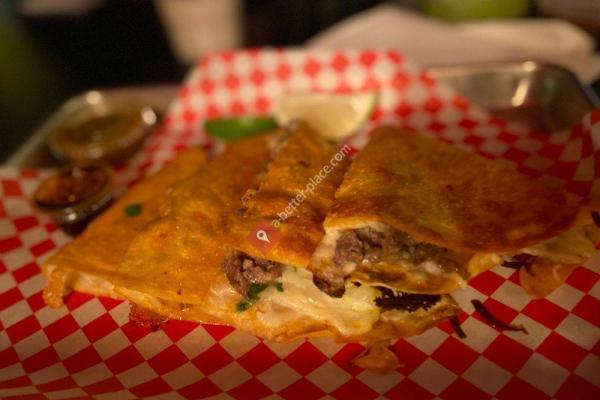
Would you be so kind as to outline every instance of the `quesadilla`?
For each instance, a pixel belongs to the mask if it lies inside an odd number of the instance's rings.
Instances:
[[[574,265],[587,259],[593,254],[598,238],[598,228],[592,220],[590,206],[583,199],[560,190],[551,189],[503,164],[424,136],[389,127],[382,127],[375,130],[369,143],[355,158],[335,196],[335,202],[324,221],[325,235],[313,256],[310,268],[320,289],[333,296],[342,295],[348,281],[411,293],[432,294],[445,294],[465,285],[467,280],[494,266],[517,262],[526,254],[532,264]]]
[[[107,210],[91,223],[84,232],[46,261],[42,268],[49,281],[44,292],[45,302],[52,307],[61,307],[64,293],[72,289],[100,296],[119,297],[110,281],[123,257],[133,238],[143,230],[149,222],[159,217],[161,206],[171,185],[192,175],[206,162],[205,152],[198,148],[191,148],[181,153],[172,161],[166,164],[162,170],[146,178],[131,188]],[[133,205],[140,210],[139,215],[132,217],[127,214],[126,208]]]
[[[319,224],[331,202],[337,182],[324,179],[322,188],[315,188],[316,197],[307,196],[305,207],[284,221],[290,228],[281,227],[281,244],[286,242],[285,235],[291,234],[293,223],[308,217],[301,228],[307,238],[302,246],[294,246],[271,253],[260,254],[242,244],[237,250],[224,245],[233,237],[251,227],[254,220],[270,216],[302,187],[304,178],[323,161],[328,161],[333,149],[299,125],[294,128],[289,136],[275,134],[231,143],[223,154],[212,160],[186,179],[175,184],[162,202],[161,213],[139,231],[129,231],[134,237],[128,242],[126,251],[100,278],[90,283],[90,287],[104,285],[111,288],[100,293],[129,300],[134,310],[130,318],[143,321],[147,310],[154,316],[233,326],[267,339],[285,341],[301,337],[331,336],[341,341],[364,341],[377,344],[380,351],[390,356],[380,362],[366,361],[370,369],[389,369],[398,364],[392,354],[379,346],[396,337],[415,335],[460,312],[458,305],[448,296],[428,296],[391,293],[382,288],[350,284],[341,298],[333,298],[320,291],[313,283],[312,273],[306,269],[312,250],[323,234]],[[252,285],[243,294],[232,283],[223,269],[226,260],[234,251],[243,251],[256,260],[268,260],[271,254],[278,254],[276,261],[282,267],[276,278],[264,284]],[[85,263],[87,248],[74,242],[70,251]],[[54,270],[65,267],[58,258],[51,265]],[[87,234],[90,240],[101,231],[91,228]],[[247,195],[248,189],[257,191],[251,199]],[[333,171],[330,179],[338,179]],[[250,305],[240,309],[240,303]]]
[[[345,157],[349,150],[347,146],[338,151],[337,147],[321,138],[303,123],[294,123],[289,126],[287,135],[282,141],[278,152],[257,189],[248,191],[244,197],[243,211],[233,218],[223,241],[232,248],[223,265],[223,270],[234,288],[243,295],[247,295],[250,284],[266,284],[280,276],[285,265],[292,267],[306,268],[313,252],[323,235],[322,223],[329,208],[333,203],[335,191],[340,184],[348,163]],[[265,237],[256,237],[258,231]]]
[[[251,233],[256,221],[275,215],[309,180],[313,169],[318,171],[334,152],[331,147],[317,138],[302,125],[297,125],[284,137],[276,136],[275,146],[270,149],[259,143],[232,143],[223,155],[209,163],[202,171],[176,187],[169,196],[170,211],[151,225],[133,241],[118,271],[120,277],[128,277],[117,285],[116,292],[138,305],[167,317],[233,326],[271,340],[286,341],[300,337],[331,336],[343,341],[364,340],[388,340],[403,335],[414,335],[459,312],[458,305],[448,296],[423,296],[419,298],[391,296],[381,301],[382,292],[372,287],[351,285],[342,298],[332,298],[321,292],[313,283],[312,274],[305,267],[321,235],[319,219],[323,217],[335,191],[335,172],[321,183],[323,187],[315,190],[315,197],[307,196],[305,205],[280,224],[281,238],[275,246],[290,240],[285,235],[293,235],[302,246],[290,242],[288,247],[263,254],[238,240],[239,249],[231,248],[224,245]],[[225,266],[237,252],[242,252],[256,263],[276,262],[279,272],[265,281],[249,282],[242,291],[228,276]],[[264,278],[270,270],[262,268],[251,276]],[[291,229],[296,221],[303,232],[294,234]],[[247,194],[248,189],[257,190],[250,199]],[[240,177],[242,167],[246,178]]]
[[[234,215],[240,211],[242,195],[250,188],[257,187],[260,175],[267,166],[272,143],[276,137],[271,135],[252,138],[230,144],[223,153],[209,162],[194,175],[174,186],[165,201],[164,214],[134,238],[117,270],[119,293],[132,293],[136,291],[144,294],[149,299],[154,297],[162,301],[171,302],[182,308],[187,304],[202,304],[211,296],[210,287],[225,278],[219,268],[227,250],[223,243],[223,234]]]

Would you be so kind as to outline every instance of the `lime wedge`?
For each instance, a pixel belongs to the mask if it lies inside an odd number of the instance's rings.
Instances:
[[[512,18],[521,17],[527,14],[531,7],[530,0],[430,0],[424,2],[424,11],[429,14],[446,20],[455,21],[459,21],[483,19],[489,19]]]
[[[378,92],[361,92],[346,94],[320,93],[292,93],[286,94],[279,98],[276,111],[276,120],[282,126],[286,125],[293,120],[302,120],[323,137],[329,140],[342,140],[359,130],[368,120],[377,102]]]
[[[205,130],[210,136],[227,141],[241,139],[262,133],[272,131],[278,128],[277,122],[272,117],[254,116],[245,116],[243,117],[233,117],[212,119],[205,121],[204,126]]]

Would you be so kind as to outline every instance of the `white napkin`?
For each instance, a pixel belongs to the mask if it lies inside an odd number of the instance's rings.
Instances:
[[[306,43],[310,46],[333,49],[338,48],[386,48],[398,50],[418,63],[424,66],[458,64],[491,61],[504,61],[527,60],[550,62],[570,69],[584,82],[591,82],[600,76],[600,56],[594,53],[594,40],[584,31],[570,23],[555,19],[496,20],[492,21],[457,23],[449,23],[409,11],[390,4],[384,4],[349,18],[318,34]]]

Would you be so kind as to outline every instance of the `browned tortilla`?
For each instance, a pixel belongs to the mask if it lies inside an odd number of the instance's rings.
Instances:
[[[573,270],[587,261],[599,252],[595,247],[600,241],[600,230],[592,218],[592,213],[597,212],[598,207],[594,205],[582,207],[572,227],[557,236],[526,249],[530,253],[537,256],[529,267],[520,269],[520,284],[528,293],[537,298],[545,297],[565,282]]]
[[[156,174],[147,177],[130,189],[106,211],[90,224],[82,234],[51,257],[42,267],[49,280],[45,293],[46,302],[52,306],[61,306],[64,290],[73,288],[98,295],[118,297],[111,284],[105,280],[115,277],[117,266],[122,260],[131,242],[148,224],[159,216],[162,204],[171,185],[194,174],[206,160],[205,152],[198,148],[192,148],[183,152]],[[141,214],[132,218],[124,212],[126,207],[133,204],[141,205]]]
[[[226,251],[222,238],[231,219],[242,208],[242,197],[248,188],[257,187],[259,175],[266,168],[270,150],[268,143],[270,136],[261,136],[230,144],[222,154],[209,162],[195,175],[175,186],[166,201],[165,214],[136,236],[117,271],[119,277],[118,286],[156,296],[164,300],[183,303],[199,303],[211,296],[209,286],[227,278],[221,274],[220,265]]]
[[[572,224],[583,200],[562,190],[552,189],[500,163],[422,135],[409,133],[390,127],[381,127],[374,132],[368,145],[357,155],[336,195],[336,202],[326,219],[325,226],[336,226],[349,220],[381,222],[407,233],[417,240],[468,253],[509,251],[523,248],[555,236]]]
[[[351,324],[356,322],[357,308],[341,308],[341,299],[332,300],[312,286],[312,279],[303,279],[301,289],[294,292],[291,281],[284,283],[282,292],[271,286],[261,293],[261,300],[244,312],[236,311],[236,305],[244,298],[233,289],[222,270],[222,263],[229,249],[223,244],[243,206],[242,197],[248,189],[257,187],[263,175],[262,188],[272,188],[275,193],[295,164],[289,161],[306,149],[307,162],[321,162],[323,158],[313,158],[312,152],[319,153],[319,142],[303,136],[293,140],[278,156],[291,157],[273,162],[274,171],[283,170],[281,177],[264,175],[270,159],[272,136],[262,136],[230,144],[223,154],[210,161],[186,179],[178,181],[161,201],[161,212],[135,230],[128,228],[129,220],[103,218],[86,233],[86,241],[104,240],[103,252],[114,244],[108,232],[117,228],[126,232],[127,243],[121,244],[119,257],[104,260],[104,274],[89,273],[88,260],[101,259],[100,249],[91,250],[81,239],[69,246],[70,258],[57,257],[49,264],[48,271],[52,281],[59,281],[53,276],[57,271],[67,269],[84,284],[72,286],[89,292],[125,298],[143,308],[170,318],[229,325],[272,340],[285,341],[300,337],[331,336],[344,341],[364,340],[373,341],[389,340],[401,336],[418,334],[443,319],[458,314],[459,308],[448,295],[426,310],[409,311],[395,310],[380,314],[371,302],[373,329],[344,335],[335,321],[339,313],[351,316],[344,321]],[[307,308],[316,302],[318,295],[327,297],[323,307],[332,307],[329,313],[312,312]],[[292,296],[307,307],[288,308],[275,296]],[[307,204],[324,215],[328,204],[318,197]],[[300,187],[303,178],[301,174],[289,183],[291,188]],[[254,207],[263,204],[267,208],[267,200],[258,196]],[[142,201],[137,195],[124,204]],[[59,296],[63,292],[51,289],[52,296]],[[87,275],[94,275],[94,280],[86,280]],[[304,273],[310,275],[305,269],[297,268]],[[333,191],[334,185],[327,190]]]
[[[240,250],[253,257],[262,258],[297,267],[307,267],[313,252],[323,235],[322,223],[329,208],[333,204],[335,192],[349,163],[342,152],[334,159],[338,148],[322,139],[306,125],[302,123],[293,123],[288,129],[288,135],[281,144],[281,148],[268,170],[257,191],[248,194],[245,209],[238,219],[234,220],[225,239],[226,243],[236,250]],[[275,227],[279,234],[279,239],[263,253],[249,238],[256,230],[260,221]]]
[[[118,270],[117,293],[143,307],[173,318],[229,325],[272,340],[285,341],[300,337],[333,336],[340,340],[366,340],[373,336],[388,339],[403,335],[418,334],[441,320],[459,312],[456,303],[447,297],[430,309],[411,313],[400,311],[387,313],[395,316],[393,321],[379,321],[374,330],[360,335],[342,335],[331,321],[303,309],[289,310],[276,302],[268,301],[268,295],[245,312],[236,311],[236,305],[244,299],[230,284],[222,269],[222,265],[228,250],[225,245],[240,219],[243,205],[242,197],[248,189],[258,187],[262,175],[259,193],[246,204],[257,213],[261,210],[274,210],[263,214],[271,216],[275,209],[263,195],[271,193],[284,199],[295,190],[301,190],[310,176],[302,165],[295,163],[300,158],[311,165],[329,162],[331,151],[323,152],[326,146],[308,133],[301,130],[293,134],[264,173],[271,149],[257,138],[251,143],[233,143],[224,154],[206,165],[198,174],[178,185],[168,197],[168,213],[149,226],[134,240]],[[327,201],[317,197],[309,202],[307,206],[324,216]],[[292,288],[284,283],[282,295],[293,296]],[[326,186],[322,190],[334,191],[335,185],[323,181]],[[265,323],[282,319],[283,323]],[[290,171],[302,167],[299,173]],[[309,302],[317,299],[304,299]]]
[[[504,259],[523,252],[539,256],[534,267],[545,265],[561,266],[563,271],[588,259],[594,252],[599,233],[591,218],[588,202],[563,190],[549,188],[501,163],[424,136],[391,127],[381,127],[374,131],[370,142],[355,158],[336,194],[336,201],[330,210],[324,223],[327,235],[314,256],[310,268],[319,278],[334,282],[337,267],[333,260],[336,234],[348,229],[357,229],[369,226],[389,227],[407,234],[417,242],[432,244],[445,249],[447,256],[455,262],[456,268],[432,272],[420,266],[408,266],[402,261],[386,260],[358,265],[347,278],[367,284],[380,285],[406,292],[433,294],[449,293],[465,284],[466,280],[502,263]],[[540,272],[540,278],[524,280],[534,294],[533,283],[546,274]]]

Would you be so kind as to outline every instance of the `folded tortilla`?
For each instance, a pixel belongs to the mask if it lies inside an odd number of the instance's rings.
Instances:
[[[235,289],[246,296],[250,284],[266,284],[280,275],[283,265],[306,268],[316,247],[324,234],[322,223],[329,208],[333,204],[335,192],[341,181],[348,164],[346,157],[349,147],[338,148],[320,137],[303,123],[293,123],[288,127],[286,136],[281,138],[276,155],[262,179],[258,188],[248,191],[244,197],[243,211],[238,215],[233,215],[232,224],[228,229],[223,241],[232,248],[222,268]],[[259,232],[265,237],[257,237]]]
[[[203,304],[212,294],[209,289],[224,278],[220,268],[227,249],[223,242],[223,236],[233,217],[242,210],[242,197],[248,189],[257,187],[261,173],[266,169],[275,136],[269,135],[238,141],[228,145],[223,153],[209,162],[194,175],[174,186],[165,201],[164,214],[134,238],[116,272],[115,284],[119,293],[138,291],[147,296],[155,296],[164,301],[180,304]]]
[[[371,342],[418,334],[441,320],[455,315],[459,309],[451,298],[436,296],[415,296],[385,292],[386,300],[383,305],[384,289],[351,285],[343,297],[335,300],[319,291],[313,282],[313,276],[306,268],[316,247],[323,236],[322,222],[334,199],[334,194],[347,167],[348,146],[341,148],[322,139],[305,124],[297,122],[288,127],[286,136],[280,140],[277,153],[256,190],[246,193],[243,212],[234,216],[222,240],[231,247],[222,267],[232,288],[243,296],[235,306],[239,313],[247,313],[249,320],[243,321],[239,327],[273,339],[286,340],[300,336],[333,335],[339,340],[367,340]],[[249,295],[258,288],[260,299],[254,306],[248,305]],[[269,235],[267,244],[255,237],[259,230]]]
[[[534,297],[539,298],[545,297],[565,282],[573,270],[585,263],[598,254],[597,246],[600,241],[600,217],[598,204],[587,204],[581,208],[574,222],[570,228],[550,239],[524,249],[523,253],[530,255],[528,262],[519,272],[521,286]]]
[[[336,200],[324,223],[326,234],[313,256],[310,267],[321,289],[333,295],[340,295],[348,280],[411,293],[438,294],[450,293],[474,276],[494,266],[504,264],[517,265],[524,257],[538,264],[552,260],[555,266],[578,263],[593,255],[598,231],[591,218],[590,207],[583,199],[560,190],[551,189],[505,165],[430,138],[391,127],[381,127],[374,132],[370,141],[354,160],[336,194]]]
[[[52,307],[61,307],[64,293],[72,289],[100,296],[119,297],[110,280],[116,275],[116,268],[123,258],[133,238],[144,230],[148,223],[159,217],[160,209],[170,187],[178,181],[185,179],[197,172],[206,161],[206,154],[200,148],[192,148],[184,151],[157,173],[145,178],[131,188],[108,209],[92,222],[84,232],[60,250],[44,263],[42,270],[49,280],[44,292],[46,303]],[[132,218],[124,212],[126,207],[133,204],[140,204],[141,214]]]
[[[343,341],[366,341],[380,343],[397,337],[419,334],[444,319],[457,315],[460,307],[448,296],[412,296],[387,292],[383,289],[350,284],[342,298],[332,298],[314,286],[312,273],[305,268],[312,251],[301,246],[297,257],[289,257],[295,247],[280,251],[281,273],[276,280],[264,285],[251,296],[240,294],[231,284],[223,270],[223,264],[232,250],[224,244],[235,229],[244,230],[246,225],[236,226],[244,215],[254,218],[270,217],[281,202],[269,203],[269,198],[293,196],[304,183],[306,163],[315,168],[311,163],[325,161],[329,162],[330,148],[299,126],[300,133],[291,135],[288,143],[277,134],[231,143],[223,154],[212,160],[191,176],[173,186],[163,203],[160,215],[151,221],[140,231],[130,231],[132,238],[122,259],[114,261],[109,271],[89,285],[104,285],[112,290],[98,292],[126,299],[139,307],[165,317],[232,326],[271,340],[286,341],[300,337],[331,336]],[[305,215],[320,214],[322,219],[331,200],[317,196],[306,201],[306,210],[290,216],[284,223],[291,224]],[[74,242],[71,253],[85,262],[88,249]],[[314,193],[334,192],[336,184],[323,180],[324,187]],[[249,189],[259,190],[252,199],[245,195]],[[89,238],[100,232],[96,229],[89,229]],[[316,245],[320,237],[307,235]],[[65,267],[54,261],[53,270]],[[282,239],[289,231],[282,228]],[[240,304],[249,304],[247,308],[240,308]],[[316,223],[314,230],[318,231],[320,224]],[[298,157],[305,162],[296,164]],[[113,222],[126,225],[128,221]]]

